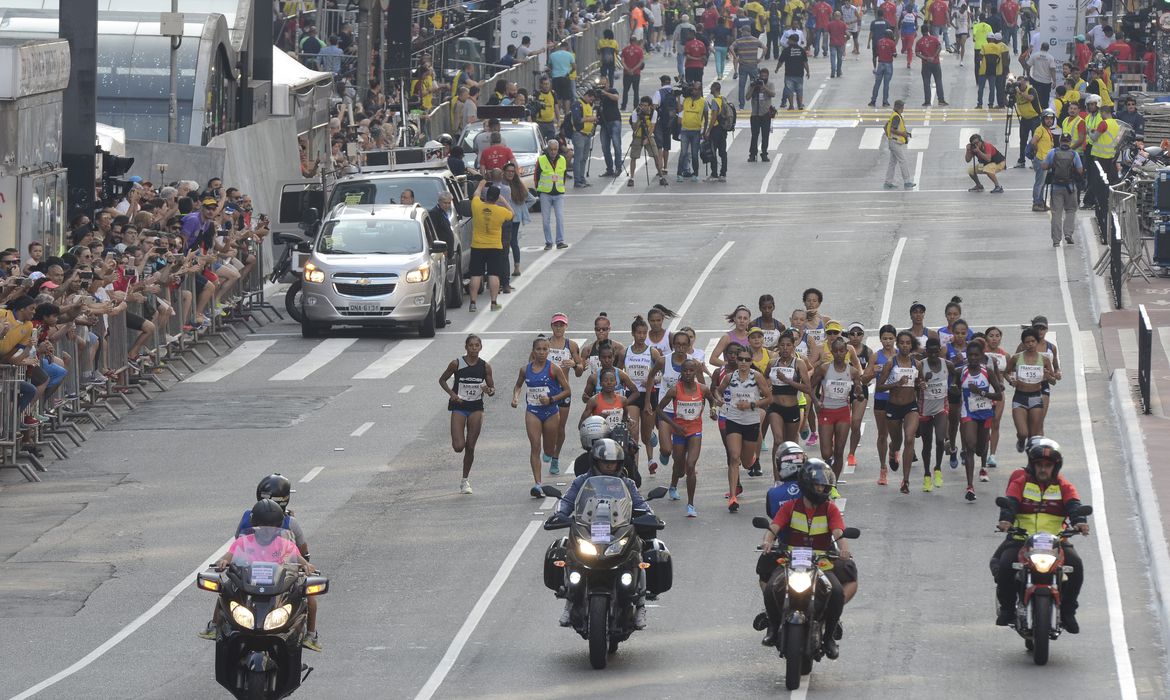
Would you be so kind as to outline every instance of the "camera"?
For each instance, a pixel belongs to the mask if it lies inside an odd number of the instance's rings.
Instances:
[[[1018,89],[1017,81],[1013,79],[1009,79],[1005,84],[1006,94],[1006,99],[1009,101],[1015,101]]]

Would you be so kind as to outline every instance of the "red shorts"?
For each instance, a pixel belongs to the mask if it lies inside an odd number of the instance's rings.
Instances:
[[[852,419],[852,413],[849,405],[843,407],[830,409],[828,408],[822,408],[818,413],[818,423],[821,425],[831,425],[839,423],[851,423]]]
[[[984,427],[991,429],[992,427],[992,418],[982,419],[984,420],[979,420],[969,417],[962,417],[960,420],[961,423],[976,422],[974,423],[980,424]]]

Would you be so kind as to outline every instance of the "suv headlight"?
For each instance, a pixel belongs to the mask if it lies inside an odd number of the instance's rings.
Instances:
[[[429,279],[430,273],[430,264],[424,264],[418,268],[410,271],[406,275],[406,281],[409,283],[418,283],[425,282]]]
[[[317,268],[315,264],[309,262],[305,264],[304,269],[303,278],[305,282],[314,283],[323,283],[325,280],[325,273]]]

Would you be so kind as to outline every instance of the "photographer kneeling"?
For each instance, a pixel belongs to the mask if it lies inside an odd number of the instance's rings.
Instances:
[[[992,145],[983,141],[979,134],[973,134],[970,139],[965,151],[964,161],[972,164],[968,172],[975,185],[967,191],[972,192],[981,192],[985,189],[979,180],[979,175],[986,175],[995,187],[990,192],[996,194],[1004,191],[995,174],[1005,169],[1006,158]]]

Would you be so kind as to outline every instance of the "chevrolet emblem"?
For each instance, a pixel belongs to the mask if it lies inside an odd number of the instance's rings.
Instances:
[[[371,284],[371,279],[363,277],[356,280],[356,285],[367,286]]]

